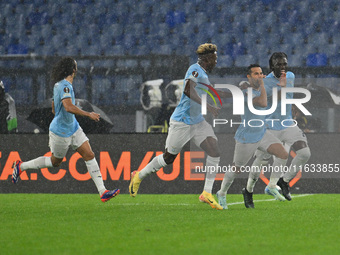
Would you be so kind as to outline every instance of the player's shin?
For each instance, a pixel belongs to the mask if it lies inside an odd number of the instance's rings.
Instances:
[[[253,193],[253,190],[259,178],[261,171],[262,170],[257,171],[259,170],[251,170],[251,173],[250,171],[249,176],[247,182],[247,186],[246,188],[249,193]]]
[[[224,197],[232,184],[237,174],[237,172],[231,169],[225,173],[224,178],[221,185],[221,189],[219,190],[219,194]]]
[[[141,180],[143,179],[150,174],[154,172],[161,170],[159,169],[167,165],[165,161],[164,160],[163,154],[162,154],[158,156],[157,156],[144,168],[139,172],[139,177]]]
[[[212,193],[212,189],[215,179],[218,170],[219,160],[220,162],[220,157],[213,157],[207,156],[206,163],[206,170],[207,168],[205,179],[204,191],[209,192],[207,193]]]
[[[101,195],[106,191],[100,170],[99,166],[95,158],[94,158],[91,160],[85,161],[89,174],[90,172],[91,177],[95,184],[100,195]]]
[[[31,169],[32,169],[51,168],[53,165],[50,157],[46,157],[42,156],[35,159],[25,162],[24,162],[20,165],[20,169],[23,171]]]
[[[247,183],[247,187],[246,188],[249,193],[253,193],[253,188],[254,190],[255,185],[258,180],[261,173],[262,167],[268,165],[268,161],[270,160],[262,159],[260,157],[256,157],[251,167],[251,171],[250,171]]]
[[[270,180],[268,186],[271,188],[276,188],[277,183],[282,173],[283,173],[284,167],[286,165],[287,159],[283,159],[275,157],[273,164],[272,171],[270,178]]]
[[[306,147],[301,149],[296,152],[296,155],[292,161],[288,171],[284,174],[283,179],[285,182],[289,183],[289,181],[293,179],[302,166],[308,161],[311,155],[309,147]]]

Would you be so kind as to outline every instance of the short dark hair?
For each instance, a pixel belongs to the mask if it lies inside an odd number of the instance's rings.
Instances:
[[[273,68],[273,60],[275,59],[282,58],[286,58],[288,60],[287,54],[283,52],[274,52],[271,56],[269,60],[269,67],[271,71]]]
[[[53,85],[58,82],[62,80],[68,76],[73,74],[73,73],[76,68],[76,64],[75,59],[74,59],[70,57],[65,57],[55,64],[52,70],[51,76],[51,80]]]
[[[252,64],[248,66],[247,69],[247,74],[249,74],[250,75],[252,71],[250,70],[255,67],[260,67],[260,68],[262,67],[258,64]]]

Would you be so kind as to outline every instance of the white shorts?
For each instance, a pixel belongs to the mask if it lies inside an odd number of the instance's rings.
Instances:
[[[81,127],[79,127],[79,128],[72,136],[68,137],[61,137],[50,131],[49,132],[49,146],[53,155],[57,158],[64,158],[70,146],[73,150],[75,150],[80,147],[83,143],[89,140],[88,138],[83,131]]]
[[[270,145],[277,143],[281,143],[279,139],[277,138],[267,130],[264,135],[262,139],[256,143],[240,143],[236,141],[234,153],[234,157],[233,162],[237,167],[245,166],[254,154],[256,150],[260,150],[262,152],[267,153],[267,150]]]
[[[285,129],[281,130],[268,130],[268,131],[280,140],[283,144],[287,152],[289,153],[290,149],[290,148],[295,142],[300,141],[304,141],[307,145],[307,140],[306,136],[302,130],[296,126],[292,127],[289,127]],[[268,153],[264,153],[258,150],[257,152],[256,150],[255,156],[264,159],[268,159],[272,156]]]
[[[269,130],[270,132],[282,142],[290,147],[291,146],[296,142],[299,141],[303,141],[307,144],[307,140],[306,136],[302,130],[296,126],[292,127],[289,127],[285,129],[281,130]]]
[[[170,125],[165,147],[170,154],[176,155],[180,152],[185,144],[192,139],[195,144],[199,147],[204,140],[208,137],[212,137],[217,140],[213,130],[210,124],[205,121],[205,120],[197,124],[190,125],[180,122],[170,119]]]

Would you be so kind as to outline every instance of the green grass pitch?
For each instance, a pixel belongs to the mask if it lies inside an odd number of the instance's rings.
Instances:
[[[105,204],[101,202],[98,195],[88,194],[69,194],[65,195],[43,194],[0,194],[0,254],[158,254],[306,254],[339,254],[340,196],[335,194],[295,195],[292,201],[279,202],[273,201],[269,195],[254,195],[255,210],[244,208],[242,195],[228,195],[229,210],[216,211],[208,205],[198,202],[198,195],[139,195],[134,199],[123,193]]]

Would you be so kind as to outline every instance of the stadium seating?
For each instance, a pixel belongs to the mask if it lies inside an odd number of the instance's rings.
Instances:
[[[221,55],[223,56],[219,56],[218,59],[218,66],[221,67],[229,67],[233,65],[233,60],[231,56],[227,55]]]
[[[339,54],[337,46],[329,46],[339,41],[340,15],[338,11],[339,5],[337,1],[333,0],[322,3],[316,0],[296,1],[257,0],[255,5],[246,0],[228,2],[227,5],[223,0],[211,1],[205,5],[203,0],[192,1],[178,0],[154,2],[150,0],[142,1],[102,1],[82,0],[70,1],[34,0],[22,1],[16,0],[9,3],[0,3],[0,11],[2,35],[7,35],[11,38],[18,38],[21,47],[16,47],[12,40],[8,39],[4,40],[5,53],[11,54],[33,52],[39,55],[46,55],[63,54],[59,48],[63,45],[66,49],[64,54],[72,54],[93,55],[98,54],[119,55],[123,54],[140,55],[144,52],[156,53],[156,48],[161,48],[161,54],[185,54],[192,57],[192,53],[177,49],[180,42],[183,47],[193,44],[196,48],[199,43],[212,41],[220,46],[221,54],[230,54],[234,61],[222,61],[223,65],[227,64],[231,66],[242,64],[235,60],[241,55],[251,55],[258,61],[264,62],[263,58],[257,54],[255,44],[261,49],[267,47],[270,52],[278,50],[284,51],[288,54],[298,54],[305,60],[309,54],[325,53],[328,60]],[[65,46],[65,38],[70,42]],[[179,42],[178,37],[186,39]],[[70,35],[74,38],[69,40]],[[296,61],[301,63],[305,61]]]
[[[337,55],[332,57],[331,56],[330,62],[330,66],[337,67],[339,67],[340,65],[340,54]]]
[[[340,39],[340,5],[338,0],[321,1],[317,0],[296,1],[292,0],[281,1],[277,0],[242,0],[234,1],[216,0],[212,1],[164,0],[157,1],[151,0],[100,0],[13,0],[0,2],[0,55],[32,53],[43,56],[67,55],[78,56],[120,56],[133,55],[138,56],[154,54],[174,55],[187,55],[192,63],[196,61],[195,50],[200,43],[209,42],[217,44],[219,53],[217,67],[243,67],[256,62],[264,67],[268,67],[268,59],[273,52],[282,51],[287,53],[290,67],[321,67],[325,66],[340,67],[339,43]],[[93,98],[95,104],[109,104],[122,102],[134,104],[138,104],[138,83],[142,83],[142,77],[131,78],[119,75],[111,83],[104,77],[95,77],[93,81],[99,92]],[[110,59],[93,64],[97,67],[109,68],[114,66],[120,69],[138,66],[135,60],[123,60],[113,63]],[[27,100],[24,88],[18,88],[17,97]],[[78,66],[86,68],[93,62],[79,61]],[[80,97],[86,96],[85,82],[82,83],[83,89],[79,89]],[[150,63],[144,62],[142,68],[150,68]],[[44,89],[40,88],[38,95],[44,95]],[[3,61],[0,66],[13,66]],[[128,92],[125,88],[133,89],[133,93]],[[39,65],[38,61],[33,65]]]
[[[307,56],[306,63],[307,66],[314,66],[312,67],[321,66],[326,66],[328,61],[326,54],[318,53],[314,54],[310,54]]]

